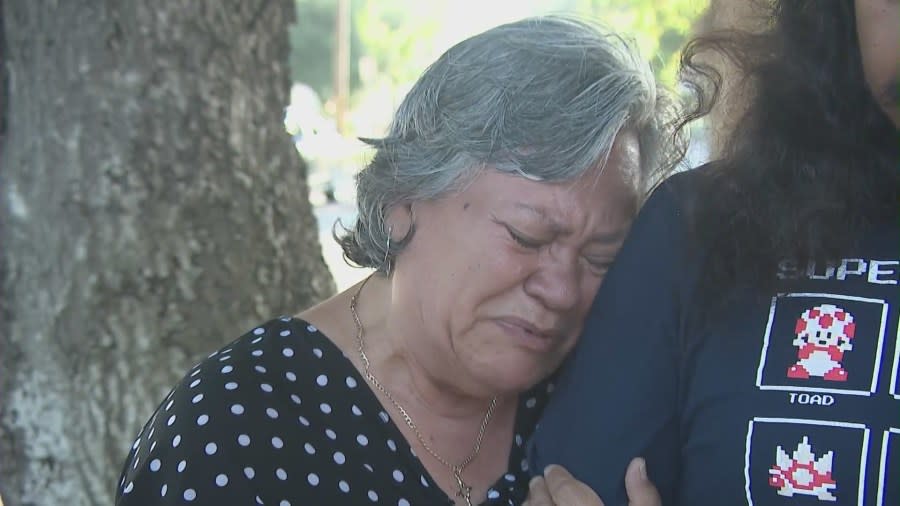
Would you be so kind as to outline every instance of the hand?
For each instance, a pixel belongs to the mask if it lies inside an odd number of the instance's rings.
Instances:
[[[545,470],[543,476],[537,476],[532,479],[529,485],[529,494],[523,506],[604,506],[603,502],[590,487],[574,478],[565,468],[557,465],[550,465]],[[625,480],[626,490],[629,500],[629,506],[661,506],[661,500],[655,486],[648,480],[646,472],[646,465],[643,459],[637,458],[631,461],[626,472]]]

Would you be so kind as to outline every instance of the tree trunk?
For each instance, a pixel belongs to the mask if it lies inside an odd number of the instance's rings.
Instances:
[[[335,288],[321,256],[314,217],[308,201],[305,169],[282,126],[289,87],[287,26],[293,19],[293,0],[155,0],[0,0],[5,31],[9,105],[0,169],[2,205],[0,323],[0,491],[7,506],[111,504],[121,464],[138,429],[179,376],[206,353],[227,343],[260,320],[297,311],[332,293]]]

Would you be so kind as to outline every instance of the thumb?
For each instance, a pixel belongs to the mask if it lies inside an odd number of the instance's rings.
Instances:
[[[635,458],[630,463],[626,471],[625,480],[626,491],[629,499],[629,506],[661,506],[661,499],[656,488],[649,479],[647,473],[645,460],[642,458]]]

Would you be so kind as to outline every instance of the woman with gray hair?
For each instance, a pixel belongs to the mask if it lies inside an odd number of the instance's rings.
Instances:
[[[667,106],[648,67],[621,38],[576,21],[546,16],[492,28],[452,47],[427,69],[400,105],[386,138],[365,140],[375,148],[375,157],[358,176],[358,221],[338,239],[349,262],[377,270],[366,280],[306,311],[262,324],[197,365],[167,397],[136,439],[119,483],[117,502],[120,506],[179,503],[295,505],[320,504],[519,504],[527,497],[529,475],[523,447],[553,386],[552,375],[574,344],[595,293],[622,242],[647,188],[679,157],[666,128]]]

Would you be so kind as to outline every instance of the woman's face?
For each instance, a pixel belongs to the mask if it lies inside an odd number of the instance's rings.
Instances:
[[[605,169],[594,168],[575,181],[559,183],[537,182],[487,169],[462,191],[437,200],[412,205],[417,233],[397,258],[393,275],[394,297],[406,315],[412,315],[423,333],[408,341],[416,361],[461,383],[462,389],[481,388],[494,394],[524,391],[554,371],[571,349],[582,328],[583,321],[607,269],[620,247],[636,212],[640,146],[633,132],[623,132],[616,140]]]
[[[866,80],[874,97],[896,127],[900,127],[900,0],[856,0],[855,7],[858,37]]]

